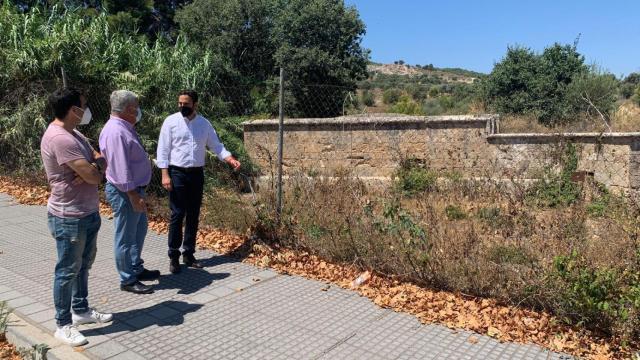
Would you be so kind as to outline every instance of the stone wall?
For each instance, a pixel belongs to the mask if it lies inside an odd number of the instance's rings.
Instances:
[[[444,172],[454,172],[466,177],[479,177],[527,179],[535,178],[544,168],[558,166],[564,143],[571,142],[576,145],[579,160],[578,169],[584,176],[593,176],[596,180],[616,189],[640,189],[640,133],[578,134],[499,134],[499,118],[493,115],[473,116],[443,116],[433,117],[411,116],[378,116],[371,115],[325,119],[285,119],[284,149],[283,153],[285,174],[295,169],[311,173],[331,174],[342,168],[352,169],[355,175],[365,179],[389,179],[402,158],[414,158],[424,162],[429,168]],[[250,155],[268,177],[274,168],[277,156],[277,120],[255,120],[243,123],[245,145]]]

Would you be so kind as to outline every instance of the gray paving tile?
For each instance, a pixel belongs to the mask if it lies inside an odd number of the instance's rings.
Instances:
[[[28,315],[35,314],[35,313],[49,309],[49,307],[40,303],[34,302],[36,303],[33,303],[16,308],[15,310],[23,315]]]
[[[107,359],[114,356],[127,351],[127,348],[122,345],[118,342],[114,340],[110,340],[91,348],[87,350],[90,354],[100,359]]]

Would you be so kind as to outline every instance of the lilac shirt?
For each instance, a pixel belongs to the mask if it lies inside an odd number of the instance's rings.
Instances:
[[[51,123],[44,134],[41,141],[41,154],[51,191],[48,201],[48,211],[55,216],[65,218],[81,218],[98,211],[99,200],[98,193],[98,186],[83,182],[77,185],[72,184],[77,174],[66,164],[75,160],[84,159],[89,162],[94,162],[93,150],[87,140],[81,133],[74,129],[73,134],[62,127]]]
[[[118,189],[123,192],[131,191],[141,186],[146,186],[150,182],[151,176],[151,165],[149,157],[141,143],[133,125],[125,120],[112,115],[101,131],[99,139],[100,150],[107,162],[106,179]]]

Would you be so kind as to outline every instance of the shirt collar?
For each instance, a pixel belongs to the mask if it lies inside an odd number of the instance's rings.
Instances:
[[[179,111],[178,113],[177,113],[179,117],[180,117],[185,121],[192,122],[196,120],[197,120],[200,115],[200,114],[196,112],[196,114],[194,118],[192,119],[194,120],[189,120],[188,118],[183,116]]]
[[[114,120],[123,123],[128,129],[133,130],[134,128],[133,124],[132,124],[126,120],[114,115],[110,115],[109,121],[110,120]]]

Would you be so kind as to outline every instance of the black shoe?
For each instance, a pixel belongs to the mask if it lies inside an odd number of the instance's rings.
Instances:
[[[204,267],[203,266],[198,260],[197,261],[193,255],[189,255],[185,254],[183,256],[183,263],[188,267],[196,268],[200,269]]]
[[[169,269],[172,274],[175,274],[180,273],[181,269],[179,261],[179,258],[172,258],[170,261],[170,265]]]
[[[144,269],[137,277],[138,281],[150,281],[158,279],[160,276],[160,271],[158,270],[150,270]]]
[[[141,283],[141,282],[137,281],[136,282],[130,285],[120,285],[120,289],[123,291],[127,291],[130,292],[137,294],[149,294],[154,292],[153,287]]]

